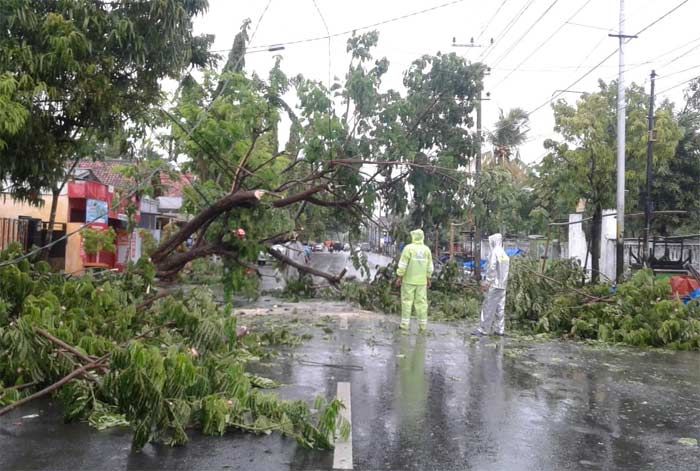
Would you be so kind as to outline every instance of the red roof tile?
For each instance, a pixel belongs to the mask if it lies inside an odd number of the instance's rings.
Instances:
[[[117,189],[125,189],[130,188],[134,185],[132,180],[123,176],[118,170],[126,166],[134,165],[134,161],[126,160],[109,159],[102,161],[91,161],[87,160],[81,161],[78,165],[77,169],[88,169],[104,184],[113,186]],[[194,176],[190,173],[181,175],[178,180],[174,180],[165,172],[160,172],[160,179],[162,187],[162,194],[157,196],[179,197],[183,196],[183,188],[191,185],[194,180]]]
[[[172,180],[169,175],[165,173],[161,173],[160,176],[161,185],[163,186],[163,196],[174,197],[182,197],[184,187],[191,185],[194,180],[194,176],[188,173],[179,175],[179,180]]]
[[[123,176],[118,170],[120,168],[132,165],[133,162],[126,160],[114,160],[94,161],[84,160],[79,163],[77,167],[79,169],[89,169],[103,184],[112,186],[116,189],[124,189],[133,186],[131,180]]]

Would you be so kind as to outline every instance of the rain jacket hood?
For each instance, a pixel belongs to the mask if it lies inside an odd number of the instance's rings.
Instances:
[[[424,242],[424,233],[421,229],[417,229],[410,232],[413,244],[423,244]]]
[[[412,285],[427,285],[427,281],[430,277],[433,271],[433,265],[432,256],[430,250],[424,243],[424,234],[422,230],[418,229],[411,232],[412,243],[404,247],[398,264],[397,275],[404,278],[402,283]]]
[[[502,236],[500,233],[496,233],[489,236],[488,240],[489,240],[490,247],[492,251],[498,248],[502,248]]]

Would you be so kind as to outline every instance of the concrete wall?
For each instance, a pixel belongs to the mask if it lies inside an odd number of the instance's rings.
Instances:
[[[601,233],[601,253],[599,261],[600,270],[603,278],[615,279],[616,270],[616,216],[607,216],[617,212],[613,209],[603,210],[603,215]],[[568,257],[578,260],[582,266],[588,250],[588,241],[583,229],[583,224],[579,223],[569,225]],[[582,213],[569,214],[569,223],[581,221],[583,217]],[[592,264],[591,254],[588,254],[588,262],[585,268],[587,272],[590,272]]]
[[[583,218],[583,214],[579,213],[569,214],[569,223],[575,223],[568,226],[569,230],[568,239],[568,257],[577,260],[582,267],[586,259],[587,247],[587,242],[585,234],[583,230],[583,226],[580,222]],[[585,267],[586,271],[590,269],[590,255],[588,258],[588,262]]]
[[[604,278],[606,277],[613,281],[616,277],[616,248],[617,216],[608,216],[617,213],[616,209],[603,210],[602,228],[601,233],[601,248],[600,269]]]

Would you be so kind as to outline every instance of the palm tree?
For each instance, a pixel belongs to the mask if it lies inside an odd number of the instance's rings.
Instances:
[[[489,135],[489,139],[494,146],[494,157],[497,164],[505,164],[509,161],[514,149],[523,144],[527,139],[527,134],[529,131],[529,116],[522,108],[512,108],[506,116],[501,108],[499,112],[499,118],[495,125],[494,131]]]

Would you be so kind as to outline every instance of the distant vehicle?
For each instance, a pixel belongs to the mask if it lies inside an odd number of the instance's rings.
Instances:
[[[370,244],[368,243],[361,243],[359,246],[362,251],[369,252],[370,250]]]
[[[343,249],[343,244],[339,242],[334,242],[333,245],[333,251],[338,252],[342,251]]]
[[[263,251],[260,251],[257,260],[258,265],[261,266],[265,266],[268,262],[272,260],[270,255]]]
[[[345,251],[349,251],[350,249],[350,244],[346,243],[345,243],[343,247],[344,252]]]
[[[315,252],[323,252],[325,247],[324,244],[320,243],[313,245],[312,250]]]

